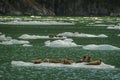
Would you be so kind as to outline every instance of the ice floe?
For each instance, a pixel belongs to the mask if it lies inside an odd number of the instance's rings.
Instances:
[[[69,37],[98,37],[100,38],[109,37],[104,34],[95,35],[82,33],[76,32],[72,33],[74,32],[64,32],[62,33],[57,34],[59,35]]]
[[[76,23],[70,22],[64,22],[50,21],[13,21],[9,22],[0,22],[0,24],[6,24],[19,25],[74,25]]]
[[[120,48],[110,45],[106,44],[100,45],[91,44],[89,45],[83,46],[83,49],[90,50],[120,50]]]
[[[13,38],[11,37],[6,37],[5,34],[1,34],[3,35],[0,35],[0,41],[4,41],[11,40]]]
[[[29,41],[20,40],[12,39],[11,40],[5,41],[0,42],[0,44],[4,45],[8,45],[19,44],[29,44]]]
[[[90,23],[85,26],[115,26],[112,24],[100,24]]]
[[[21,46],[26,47],[31,47],[33,45],[28,44],[24,44]]]
[[[119,25],[115,25],[117,26],[110,26],[106,28],[109,29],[113,29],[117,30],[118,29],[119,31],[120,27]]]
[[[24,34],[22,35],[18,38],[23,39],[63,39],[67,37],[62,36],[64,37],[55,37],[51,38],[48,36],[44,36],[34,35]]]
[[[77,47],[81,45],[76,45],[78,44],[74,43],[72,39],[65,39],[63,40],[59,40],[51,41],[47,41],[45,42],[45,46],[52,47]]]
[[[89,68],[102,69],[111,69],[115,68],[115,66],[109,65],[102,62],[100,65],[86,65],[86,63],[73,63],[69,65],[68,64],[66,65],[67,64],[55,63],[45,63],[35,64],[30,62],[16,61],[12,61],[11,64],[13,66],[18,66],[31,67],[29,66],[34,67],[61,67],[65,68],[63,67],[77,68]]]

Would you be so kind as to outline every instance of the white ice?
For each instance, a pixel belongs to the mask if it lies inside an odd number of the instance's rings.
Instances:
[[[120,26],[116,25],[118,26],[110,26],[106,28],[109,29],[113,29],[117,30],[118,29],[119,31],[120,27]]]
[[[24,44],[21,46],[26,47],[31,47],[33,45],[28,44]]]
[[[115,26],[112,24],[100,24],[90,23],[85,26]]]
[[[83,49],[90,50],[120,50],[120,48],[110,45],[106,44],[99,45],[91,44],[89,45],[83,46]]]
[[[3,35],[0,35],[0,41],[4,41],[11,40],[13,38],[11,37],[6,37],[5,34],[1,34]]]
[[[55,63],[44,63],[36,64],[29,62],[17,61],[13,61],[11,62],[12,66],[23,66],[27,67],[31,66],[34,67],[32,66],[37,67],[65,67],[78,68],[89,68],[102,69],[111,69],[115,68],[115,66],[109,65],[102,62],[100,65],[86,65],[86,63],[73,63],[69,65],[68,64],[66,65],[67,64]]]
[[[22,35],[18,38],[23,39],[63,39],[67,37],[55,37],[51,38],[48,36],[44,36],[34,35],[24,34]]]
[[[76,23],[71,22],[73,23],[68,22],[64,22],[50,21],[13,21],[9,22],[0,22],[0,24],[10,24],[15,25],[13,24],[18,25],[74,25]]]
[[[72,39],[65,39],[63,40],[59,40],[51,41],[47,41],[45,42],[45,46],[52,47],[77,47],[81,45],[76,45],[78,44],[74,43]]]
[[[29,44],[29,41],[20,40],[12,39],[8,41],[4,41],[0,42],[0,44],[4,45],[8,45],[19,44]]]
[[[59,35],[69,37],[98,37],[100,38],[109,37],[104,34],[95,35],[82,33],[76,32],[72,33],[74,32],[64,32],[62,33],[57,34]]]

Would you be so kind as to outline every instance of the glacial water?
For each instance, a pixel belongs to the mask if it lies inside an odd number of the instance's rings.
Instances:
[[[120,80],[120,50],[113,47],[115,47],[120,48],[120,36],[117,36],[120,34],[120,30],[118,29],[107,29],[108,25],[113,25],[115,24],[114,20],[109,22],[104,22],[105,26],[100,26],[101,22],[98,26],[94,25],[89,25],[90,21],[84,23],[85,19],[81,22],[79,20],[79,23],[74,25],[22,25],[0,24],[0,29],[1,35],[5,34],[6,38],[8,36],[19,41],[20,40],[24,40],[19,38],[20,36],[24,34],[33,35],[46,36],[49,34],[54,34],[56,35],[60,33],[69,32],[73,32],[71,33],[77,32],[87,34],[98,35],[103,34],[109,37],[79,37],[69,36],[73,41],[76,45],[81,45],[83,46],[68,47],[64,47],[65,44],[63,43],[62,47],[54,47],[46,46],[45,43],[47,41],[56,41],[56,39],[25,39],[27,41],[30,43],[26,45],[28,46],[23,46],[25,44],[17,44],[17,41],[12,44],[8,45],[0,44],[0,80]],[[116,67],[114,68],[106,68],[102,67],[98,69],[99,68],[94,68],[74,67],[64,67],[66,66],[60,67],[52,67],[56,64],[51,65],[47,64],[47,66],[24,66],[24,64],[17,66],[12,65],[12,61],[22,61],[26,63],[31,61],[39,57],[43,60],[46,58],[55,59],[60,59],[69,58],[75,61],[77,61],[85,55],[88,55],[92,57],[93,60],[97,60],[97,59],[101,58],[103,62],[107,65],[110,65]],[[90,45],[89,49],[85,49],[84,47]],[[97,48],[93,46],[92,45],[97,45]],[[55,42],[52,46],[56,45]],[[99,47],[98,46],[98,45],[103,45]],[[66,44],[68,45],[66,46],[72,46],[70,45]],[[3,42],[1,41],[0,41],[1,44]],[[28,45],[32,45],[30,46],[29,47]],[[116,22],[119,23],[119,22],[120,21]],[[58,42],[57,45],[59,45]]]

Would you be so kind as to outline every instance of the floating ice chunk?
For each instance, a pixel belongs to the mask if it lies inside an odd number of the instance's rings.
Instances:
[[[61,36],[72,37],[74,36],[74,33],[70,32],[65,32],[63,33],[59,33],[58,36],[61,35]]]
[[[29,16],[33,18],[36,16],[31,15],[33,16]]]
[[[106,28],[108,29],[120,29],[120,26],[110,26],[108,27]]]
[[[73,63],[69,65],[68,64],[66,65],[67,64],[55,63],[45,63],[35,64],[30,62],[16,61],[12,61],[11,64],[13,66],[22,66],[31,67],[29,66],[34,67],[32,66],[37,67],[64,67],[77,68],[89,68],[102,69],[112,69],[116,67],[114,66],[113,66],[103,63],[103,62],[99,65],[86,65],[86,63]]]
[[[4,33],[3,35],[0,35],[0,41],[4,41],[11,40],[13,38],[11,37],[6,37]]]
[[[89,45],[83,46],[83,49],[92,50],[120,50],[120,48],[110,45],[106,44],[100,45],[91,44]]]
[[[65,32],[63,33],[59,33],[58,36],[61,35],[61,36],[72,37],[102,37],[100,38],[109,37],[103,34],[97,35],[88,34],[76,32],[75,33],[69,32]]]
[[[105,37],[109,37],[104,34],[101,34],[96,37],[102,37],[100,38]]]
[[[74,43],[72,39],[65,39],[63,40],[57,40],[53,41],[49,42],[51,41],[46,41],[45,44],[45,46],[52,47],[76,47],[81,45],[76,45],[78,44]]]
[[[33,45],[28,44],[24,44],[21,46],[26,47],[31,47]]]
[[[120,34],[117,35],[120,36]]]
[[[95,23],[104,23],[101,21],[95,21]]]
[[[109,37],[105,35],[104,34],[96,35],[81,33],[80,34],[78,33],[74,33],[75,35],[75,37],[101,37],[99,38]]]
[[[1,22],[0,24],[6,24],[19,25],[74,25],[76,23],[71,22],[73,23],[68,22],[64,22],[50,21],[13,21],[9,22]]]
[[[63,39],[67,37],[56,37],[50,38],[49,36],[45,36],[33,35],[24,34],[22,35],[18,38],[23,39]]]
[[[89,23],[85,26],[115,26],[113,24],[109,24],[97,23]]]
[[[21,40],[11,39],[13,40],[5,41],[0,42],[0,44],[6,45],[19,44],[28,44],[30,42],[28,41]]]
[[[32,35],[24,34],[22,35],[18,38],[23,39],[35,39],[44,38],[48,38],[48,36],[44,36]]]

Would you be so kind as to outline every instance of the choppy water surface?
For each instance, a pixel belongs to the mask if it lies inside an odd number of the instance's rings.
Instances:
[[[88,37],[81,35],[84,37],[76,37],[72,36],[68,37],[71,38],[76,45],[83,45],[81,46],[69,47],[65,47],[63,46],[67,44],[62,43],[63,45],[62,45],[63,47],[56,47],[56,44],[59,45],[58,43],[52,44],[52,47],[44,45],[46,41],[48,41],[53,42],[51,41],[56,41],[56,39],[24,39],[27,41],[29,41],[29,45],[33,45],[31,46],[23,46],[23,44],[19,44],[21,43],[20,41],[17,45],[18,42],[13,40],[10,42],[14,43],[9,45],[0,44],[0,80],[119,80],[120,78],[120,50],[115,48],[114,50],[114,47],[120,48],[120,37],[116,35],[120,34],[120,30],[118,29],[107,29],[107,25],[111,24],[115,24],[111,22],[104,26],[96,26],[88,25],[88,23],[81,23],[74,25],[12,25],[2,24],[0,25],[0,29],[1,35],[3,34],[19,41],[20,40],[24,40],[19,38],[21,35],[26,34],[33,35],[46,36],[49,34],[54,34],[56,35],[60,33],[69,32],[77,32],[87,34],[97,35],[102,34],[107,35],[107,37]],[[95,60],[101,58],[105,64],[112,65],[110,66],[115,66],[115,68],[104,68],[96,69],[98,68],[70,67],[64,67],[38,66],[14,66],[10,63],[13,61],[19,61],[30,62],[36,58],[40,57],[42,59],[48,58],[53,59],[58,59],[69,58],[75,61],[79,60],[83,55],[88,55],[92,57]],[[103,45],[94,48],[93,43],[95,46],[98,45]],[[92,46],[88,48],[90,49],[85,49],[86,46]],[[67,46],[72,46],[68,43]],[[0,43],[2,43],[1,39]]]

